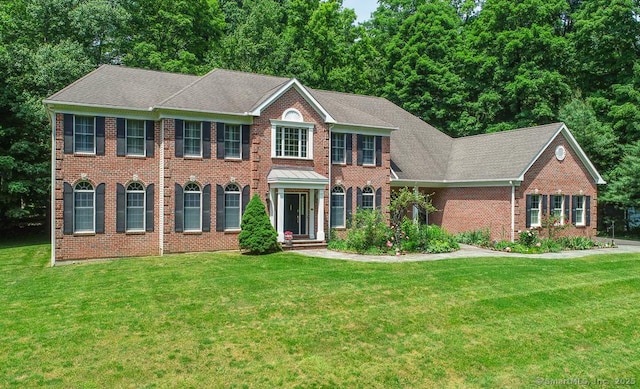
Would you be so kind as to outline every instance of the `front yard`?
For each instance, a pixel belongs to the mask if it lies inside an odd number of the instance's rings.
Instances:
[[[524,387],[575,380],[640,383],[640,255],[602,255],[570,260],[546,260],[523,258],[483,258],[395,264],[358,263],[312,258],[286,253],[258,257],[227,253],[193,254],[48,267],[49,245],[43,244],[0,248],[0,387],[339,387]]]

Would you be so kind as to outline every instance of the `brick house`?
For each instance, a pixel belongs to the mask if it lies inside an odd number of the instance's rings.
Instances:
[[[289,230],[297,240],[326,241],[329,229],[343,230],[356,208],[386,208],[393,189],[405,186],[433,194],[433,203],[440,211],[429,215],[429,222],[441,225],[451,232],[490,228],[493,236],[513,239],[516,230],[539,226],[544,214],[553,212],[580,234],[592,235],[596,224],[597,185],[604,182],[563,123],[454,140],[385,99],[310,89],[291,79],[215,69],[202,77],[104,65],[43,101],[52,122],[52,203],[56,205],[52,222],[52,265],[58,260],[151,255],[236,248],[242,213],[251,196],[257,193],[265,203],[280,242]]]

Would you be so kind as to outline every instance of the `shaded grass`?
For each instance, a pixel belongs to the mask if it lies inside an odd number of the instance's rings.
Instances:
[[[304,257],[289,252],[260,257],[223,253],[173,255],[160,258],[140,258],[48,268],[49,245],[0,248],[0,387],[48,386],[61,387],[531,387],[540,379],[602,379],[629,378],[640,384],[640,255],[604,255],[560,261],[519,258],[484,258],[397,264],[356,263]]]

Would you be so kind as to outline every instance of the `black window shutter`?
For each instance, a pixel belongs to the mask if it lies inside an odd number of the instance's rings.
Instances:
[[[155,122],[152,120],[147,120],[145,123],[145,128],[146,150],[146,157],[154,157],[155,143]]]
[[[216,185],[216,231],[224,231],[224,188],[220,185]]]
[[[96,155],[105,155],[105,117],[98,116],[100,117],[96,117]]]
[[[202,139],[203,137],[203,158],[206,159],[210,159],[211,157],[211,122],[209,121],[204,121],[202,126],[203,132]]]
[[[362,143],[363,143],[362,139],[362,135],[357,134],[356,136],[357,140],[357,165],[359,166],[363,165],[363,158]]]
[[[547,199],[548,195],[542,195],[542,208],[540,217],[542,218],[543,215],[547,215],[547,204],[548,206]]]
[[[591,222],[591,217],[590,200],[591,196],[586,196],[585,201],[585,208],[586,226],[590,226]]]
[[[358,209],[362,207],[362,189],[358,187],[357,190],[356,209]]]
[[[68,235],[73,234],[74,227],[73,226],[73,220],[74,198],[73,187],[69,184],[65,182],[63,185],[63,233]]]
[[[125,118],[116,118],[117,141],[116,145],[117,149],[117,156],[126,156],[126,143],[125,122]]]
[[[247,185],[242,188],[242,214],[243,216],[247,205],[250,200],[250,187],[251,186]]]
[[[526,195],[526,228],[530,228],[531,226],[531,214],[532,196],[530,195]]]
[[[63,119],[64,143],[64,154],[72,154],[74,151],[74,114],[64,114]]]
[[[347,226],[350,226],[350,222],[352,217],[353,210],[352,199],[352,188],[348,188],[346,193],[345,206],[345,210],[346,220]]]
[[[225,125],[221,122],[217,122],[216,125],[216,133],[217,151],[216,149],[217,155],[217,159],[223,159],[225,158],[224,131]]]
[[[184,124],[183,120],[175,119],[175,157],[183,157],[184,153],[184,142],[183,138],[184,130]]]
[[[382,188],[378,188],[375,193],[375,205],[376,209],[381,209],[381,202],[382,192]]]
[[[211,184],[206,184],[203,189],[202,204],[202,232],[210,232],[211,228]]]
[[[352,165],[352,134],[346,134],[345,137],[345,142],[346,148],[345,146],[346,160],[346,164],[348,165]]]
[[[176,182],[174,192],[175,190],[175,210],[174,214],[175,222],[175,229],[174,227],[175,232],[183,232],[184,228],[183,226],[184,220],[184,211],[183,213],[184,201],[183,188],[178,184]]]
[[[242,159],[245,160],[249,160],[250,158],[250,125],[242,125],[242,132],[241,136],[242,140]]]
[[[149,184],[146,189],[145,198],[146,196],[145,223],[145,228],[147,232],[153,232],[154,230],[154,184]]]
[[[577,206],[578,196],[574,195],[572,196],[571,209],[571,222],[574,224],[576,224],[577,211]]]
[[[95,229],[97,234],[101,234],[105,233],[105,185],[106,184],[102,183],[97,186],[96,191],[95,217],[95,222],[96,224]]]
[[[124,233],[126,230],[126,192],[125,188],[122,184],[118,183],[117,185],[116,202],[116,233]]]
[[[571,196],[569,195],[565,195],[564,202],[564,222],[565,224],[569,224],[570,222],[570,200]]]
[[[375,139],[375,150],[376,166],[382,166],[382,136],[376,136]]]

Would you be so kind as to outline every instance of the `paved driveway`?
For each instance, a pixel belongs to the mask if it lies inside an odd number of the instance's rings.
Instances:
[[[461,249],[453,253],[439,254],[409,254],[397,256],[385,255],[376,256],[374,255],[366,255],[338,252],[325,249],[309,250],[301,250],[296,252],[305,255],[333,259],[363,262],[369,262],[392,263],[425,261],[460,258],[489,257],[516,257],[550,259],[561,259],[576,258],[594,255],[605,254],[615,254],[640,253],[640,242],[630,241],[616,241],[618,247],[614,248],[604,248],[588,250],[564,251],[557,253],[533,254],[527,254],[509,253],[490,250],[468,245],[460,245]]]

